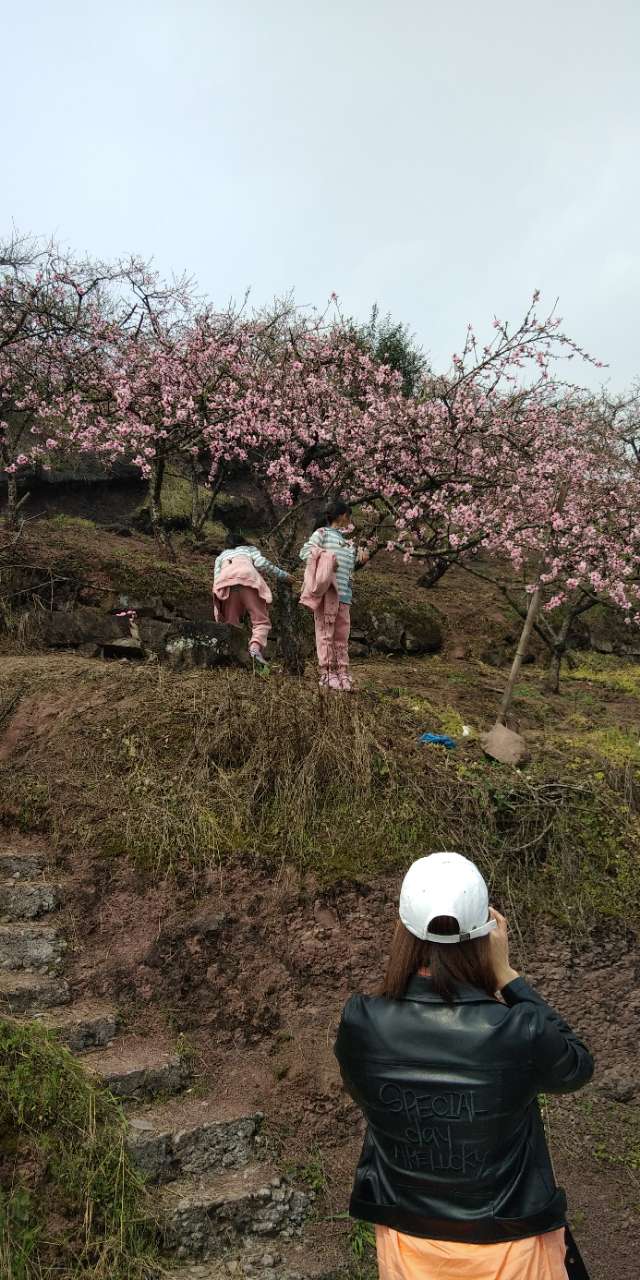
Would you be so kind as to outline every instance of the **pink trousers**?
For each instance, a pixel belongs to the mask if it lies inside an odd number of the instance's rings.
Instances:
[[[345,673],[349,666],[348,644],[350,631],[350,605],[340,603],[335,619],[326,618],[322,607],[315,612],[315,633],[318,662],[322,673]]]
[[[242,623],[244,616],[248,613],[251,623],[251,634],[250,643],[258,644],[263,650],[266,645],[271,626],[269,614],[267,606],[260,596],[256,588],[237,585],[232,587],[225,605],[224,617],[227,623],[238,626]]]

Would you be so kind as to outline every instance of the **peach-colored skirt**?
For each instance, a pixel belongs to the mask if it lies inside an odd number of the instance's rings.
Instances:
[[[414,1237],[386,1227],[376,1226],[376,1242],[380,1280],[568,1280],[564,1263],[566,1252],[564,1229],[520,1240],[490,1244],[465,1244]]]

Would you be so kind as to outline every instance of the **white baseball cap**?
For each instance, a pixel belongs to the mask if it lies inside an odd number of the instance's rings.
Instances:
[[[496,927],[496,922],[489,917],[489,898],[486,884],[479,870],[470,860],[455,852],[437,852],[413,862],[406,875],[401,888],[399,911],[401,921],[412,934],[422,940],[443,943],[457,943],[485,936]],[[459,933],[444,935],[430,931],[431,921],[443,916],[454,918],[458,925]]]

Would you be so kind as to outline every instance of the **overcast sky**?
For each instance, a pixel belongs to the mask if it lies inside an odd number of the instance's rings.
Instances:
[[[346,312],[365,317],[374,301],[411,326],[438,368],[447,365],[469,319],[482,335],[494,315],[518,317],[536,286],[551,303],[557,297],[569,333],[607,363],[611,388],[623,388],[640,374],[640,5],[639,0],[509,0],[152,0],[1,0],[3,110],[1,228],[52,234],[72,247],[106,257],[134,251],[153,258],[163,272],[188,270],[220,305],[250,287],[256,304],[294,288],[298,301],[322,306],[335,289]]]

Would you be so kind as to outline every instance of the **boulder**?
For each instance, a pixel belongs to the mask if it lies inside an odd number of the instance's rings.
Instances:
[[[152,656],[178,670],[200,667],[212,667],[228,665],[249,665],[247,637],[243,630],[212,622],[196,622],[180,619],[168,623],[155,620],[139,619],[136,625],[143,654]]]
[[[120,616],[87,606],[51,612],[40,618],[40,634],[45,645],[54,648],[74,648],[88,656],[126,657],[134,659],[152,657],[177,669],[226,665],[249,665],[247,634],[244,630],[210,622],[171,617],[160,600],[142,600],[122,596],[119,602],[136,611],[136,617]],[[156,607],[161,617],[148,616]]]
[[[580,644],[576,644],[576,638],[572,635],[572,641],[576,647],[589,647],[597,652],[633,658],[640,658],[640,627],[632,623],[627,624],[621,610],[599,606],[583,615],[580,621]]]
[[[429,599],[426,591],[412,589],[410,595],[404,595],[400,587],[390,586],[390,579],[366,570],[355,578],[352,612],[352,645],[363,646],[370,652],[419,654],[440,652],[443,642],[443,628],[442,619]]]
[[[129,624],[126,618],[108,614],[99,609],[85,606],[67,610],[57,610],[43,615],[40,621],[40,629],[43,641],[50,648],[78,648],[82,646],[96,646],[101,647],[115,643],[129,635]]]
[[[387,653],[401,653],[404,647],[405,627],[403,620],[396,614],[389,612],[377,613],[370,611],[368,615],[369,630],[368,635],[369,644],[375,650]]]

